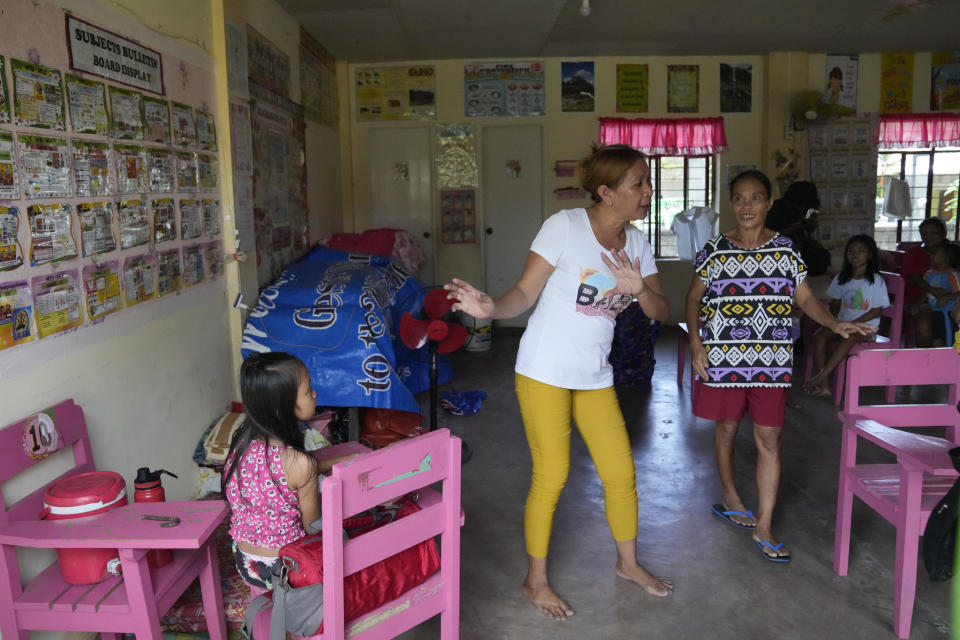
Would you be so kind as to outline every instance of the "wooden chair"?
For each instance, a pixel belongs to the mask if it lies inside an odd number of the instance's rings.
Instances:
[[[881,317],[881,331],[884,326],[884,318],[889,319],[888,329],[883,333],[878,332],[875,341],[855,343],[850,352],[848,358],[867,350],[900,348],[903,322],[904,294],[905,280],[898,274],[886,272],[880,272],[885,282],[890,300],[890,305],[882,310]],[[834,404],[840,404],[842,398],[847,361],[843,361],[837,366],[834,372],[834,391],[833,398]],[[809,340],[804,346],[805,350],[805,379],[807,380],[813,376],[814,363],[813,358],[813,341]],[[887,401],[892,403],[894,390],[891,386],[887,392]]]
[[[841,576],[848,575],[853,497],[857,497],[896,527],[896,551],[894,572],[893,621],[895,634],[902,639],[909,636],[916,587],[919,541],[932,509],[954,483],[958,475],[947,452],[960,443],[960,414],[957,409],[960,380],[960,357],[953,348],[932,349],[866,350],[849,359],[846,385],[845,408],[838,414],[842,424],[841,456],[835,536],[834,569]],[[871,386],[906,386],[910,385],[947,385],[946,399],[940,403],[900,405],[890,404],[860,405],[860,389]],[[857,446],[861,438],[897,456],[894,464],[857,464]],[[945,438],[926,436],[909,431],[917,427],[945,427]]]
[[[226,502],[215,501],[137,503],[92,516],[68,520],[47,521],[39,519],[47,487],[65,477],[95,470],[82,409],[69,399],[45,411],[0,430],[0,485],[21,473],[46,461],[50,453],[72,446],[73,464],[68,470],[10,506],[0,497],[0,631],[4,640],[29,640],[29,630],[77,631],[100,632],[106,640],[116,640],[117,633],[135,633],[138,638],[162,639],[159,619],[197,577],[200,581],[210,640],[226,640],[220,580],[212,533],[227,514]],[[56,561],[24,585],[16,553],[16,547],[38,549],[73,548],[118,549],[123,574],[93,585],[76,585],[65,582]],[[173,560],[166,566],[150,569],[146,560],[149,549],[173,549]],[[163,521],[143,520],[140,516],[175,516],[181,520],[176,526],[165,526]],[[57,465],[45,465],[51,472]]]
[[[321,483],[324,587],[323,608],[324,632],[311,638],[315,640],[374,639],[393,638],[439,613],[442,640],[456,640],[459,636],[460,538],[461,441],[444,429],[439,429],[380,450],[334,465],[332,472]],[[343,578],[436,535],[440,536],[441,570],[422,584],[396,599],[353,621],[344,621]],[[342,519],[379,504],[411,492],[418,492],[421,511],[349,540],[343,540]],[[269,640],[269,611],[262,611],[256,618],[253,633],[254,640]],[[443,484],[439,492],[429,487],[438,482]]]

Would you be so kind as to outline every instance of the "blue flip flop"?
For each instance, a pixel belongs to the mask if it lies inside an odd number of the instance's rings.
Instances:
[[[766,552],[764,548],[769,548],[770,550],[776,552],[785,545],[782,542],[774,545],[767,541],[753,540],[760,547],[762,555],[769,561],[779,563],[787,563],[791,561],[791,556],[781,556],[771,555]]]
[[[732,515],[737,515],[750,518],[754,518],[755,517],[751,510],[744,512],[732,510],[727,510],[722,503],[712,505],[712,512],[734,526],[739,528],[752,530],[756,528],[756,524],[750,525],[745,525],[736,522],[729,517]]]

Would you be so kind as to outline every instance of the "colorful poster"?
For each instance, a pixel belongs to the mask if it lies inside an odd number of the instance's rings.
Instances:
[[[170,113],[167,101],[143,95],[141,102],[142,118],[144,125],[144,139],[153,142],[169,144],[170,140]]]
[[[71,124],[73,133],[87,133],[107,136],[110,123],[106,105],[105,88],[103,84],[68,74],[65,77]]]
[[[245,103],[234,101],[230,102],[230,124],[233,168],[234,172],[247,173],[252,172],[253,144],[252,140],[250,107]]]
[[[647,112],[649,96],[649,67],[645,64],[617,64],[616,73],[617,78],[616,95],[616,112]]]
[[[504,116],[537,116],[546,114],[545,97],[545,71],[543,62],[539,61],[529,62],[473,63],[464,65],[465,109],[465,117]]]
[[[223,267],[223,255],[219,243],[215,242],[211,242],[204,245],[204,257],[206,265],[206,274],[209,279],[216,279],[222,273]]]
[[[209,237],[217,237],[221,232],[222,218],[219,200],[213,199],[204,199],[202,202],[202,212],[204,233]]]
[[[277,93],[284,97],[290,97],[290,63],[289,56],[247,23],[246,29],[247,51],[247,64],[249,77],[252,81]]]
[[[15,269],[23,264],[23,253],[19,241],[19,214],[18,209],[14,207],[0,206],[0,272]]]
[[[179,191],[197,191],[199,187],[198,180],[197,153],[189,152],[176,151],[177,181],[177,187]]]
[[[31,236],[31,266],[70,259],[77,256],[77,250],[72,233],[72,221],[69,204],[35,204],[28,207],[28,214]]]
[[[826,58],[826,78],[824,99],[827,104],[837,107],[837,115],[851,115],[856,113],[857,105],[858,70],[858,55],[828,54]]]
[[[441,239],[444,244],[471,243],[476,242],[475,189],[446,189],[441,191]]]
[[[595,83],[594,62],[561,62],[561,112],[593,112],[595,108]]]
[[[33,340],[32,324],[33,310],[33,300],[30,288],[26,281],[0,283],[0,351]]]
[[[752,63],[720,63],[720,107],[721,113],[750,113],[752,109]]]
[[[157,257],[157,296],[163,296],[178,291],[182,288],[181,279],[181,272],[180,249],[176,249],[159,253]]]
[[[115,145],[114,150],[117,175],[117,190],[119,194],[126,194],[141,193],[147,191],[149,187],[149,179],[147,171],[144,147],[136,145]]]
[[[229,93],[231,97],[235,96],[245,100],[248,98],[248,55],[245,28],[228,18],[225,22],[226,48],[226,59]]]
[[[436,137],[435,164],[439,188],[467,187],[479,185],[475,126],[469,123],[440,124],[437,128]]]
[[[153,298],[156,293],[156,289],[154,269],[154,257],[150,255],[140,255],[142,256],[129,257],[125,259],[123,269],[123,285],[125,305],[131,307]]]
[[[120,223],[120,232],[121,248],[125,249],[149,243],[152,232],[152,223],[142,199],[120,200],[118,207],[118,216]]]
[[[14,95],[15,124],[22,126],[65,131],[65,114],[61,72],[11,58],[11,69],[13,77]]]
[[[19,173],[16,168],[15,147],[13,134],[6,131],[0,131],[0,200],[11,199],[17,199],[20,197],[19,179]]]
[[[914,53],[909,52],[903,53],[881,53],[881,102],[880,109],[881,113],[912,113]]]
[[[149,189],[151,193],[166,193],[174,191],[175,171],[175,154],[170,148],[147,148],[147,168],[149,179]]]
[[[91,321],[101,321],[105,316],[122,308],[122,297],[120,285],[119,263],[116,259],[96,265],[86,265],[83,269],[83,284],[87,313]]]
[[[171,102],[171,122],[173,130],[173,137],[174,145],[189,147],[194,147],[196,144],[196,129],[192,107],[191,106],[175,102]]]
[[[77,205],[78,218],[80,223],[82,252],[84,257],[110,252],[116,249],[116,241],[113,230],[113,202],[85,202]]]
[[[24,195],[28,199],[63,198],[72,196],[69,163],[69,150],[66,139],[18,135],[21,170],[21,179],[24,189]]]
[[[118,139],[137,140],[143,139],[144,128],[141,110],[142,95],[138,92],[111,86],[109,90],[111,107],[111,117],[113,136]]]
[[[182,278],[184,287],[191,286],[202,282],[205,278],[205,272],[203,256],[203,245],[196,245],[183,248],[183,269]]]
[[[436,111],[436,80],[434,67],[429,65],[414,66],[368,67],[355,69],[356,101],[358,109],[358,120],[403,120],[435,117]]]
[[[215,191],[218,187],[219,165],[217,160],[217,156],[213,154],[197,153],[197,176],[199,189],[205,191]]]
[[[197,145],[200,149],[207,150],[216,150],[217,146],[215,124],[212,114],[197,109],[196,114],[195,122],[197,138]]]
[[[69,270],[47,275],[34,277],[31,281],[31,287],[34,293],[34,306],[37,323],[37,332],[40,339],[83,325],[83,316],[81,312],[81,304],[82,292],[78,270]]]
[[[175,207],[175,201],[171,198],[160,198],[152,200],[152,212],[154,236],[155,243],[160,243],[177,239]]]
[[[301,101],[303,105],[305,117],[334,129],[338,128],[338,97],[335,61],[329,54],[322,56],[318,54],[327,52],[321,51],[315,53],[301,44],[299,49],[300,55],[300,75]]]
[[[950,111],[960,109],[960,52],[951,52],[932,52],[931,57],[931,92],[930,107],[931,111]]]
[[[73,171],[76,197],[85,197],[113,195],[114,190],[112,185],[110,161],[110,144],[103,142],[97,142],[82,140],[74,138],[71,142],[71,152],[73,163]]]
[[[695,113],[699,111],[699,65],[667,65],[667,112],[672,113]]]
[[[5,64],[5,58],[0,55],[0,123],[10,123],[10,108],[9,95],[6,77]]]
[[[179,201],[180,207],[181,229],[181,239],[192,239],[200,236],[203,229],[203,220],[199,200],[191,199],[182,199]]]

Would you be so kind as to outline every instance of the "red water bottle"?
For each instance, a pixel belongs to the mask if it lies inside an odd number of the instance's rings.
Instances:
[[[135,488],[134,497],[134,502],[165,502],[165,493],[161,483],[161,474],[167,474],[177,479],[177,475],[162,469],[153,472],[147,467],[140,467],[137,472],[137,476],[134,483]],[[150,550],[147,555],[149,568],[154,568],[164,566],[172,561],[172,551],[168,549]]]

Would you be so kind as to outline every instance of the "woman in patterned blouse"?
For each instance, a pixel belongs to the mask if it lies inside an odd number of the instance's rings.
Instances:
[[[794,300],[809,317],[845,338],[852,333],[866,334],[876,329],[865,323],[839,322],[814,296],[806,279],[807,269],[792,241],[765,226],[766,216],[772,205],[770,181],[761,171],[749,170],[737,175],[730,184],[731,203],[737,227],[711,239],[695,257],[693,278],[686,299],[685,319],[689,327],[702,327],[689,333],[692,365],[699,378],[693,389],[693,413],[699,417],[716,421],[714,451],[722,487],[722,502],[713,505],[713,513],[737,527],[753,530],[753,539],[767,560],[788,563],[791,554],[771,531],[781,468],[781,437],[787,394],[792,382],[792,307]],[[756,516],[744,505],[735,486],[734,445],[741,418],[749,412],[754,422],[754,438],[758,449],[757,478],[758,507]]]

